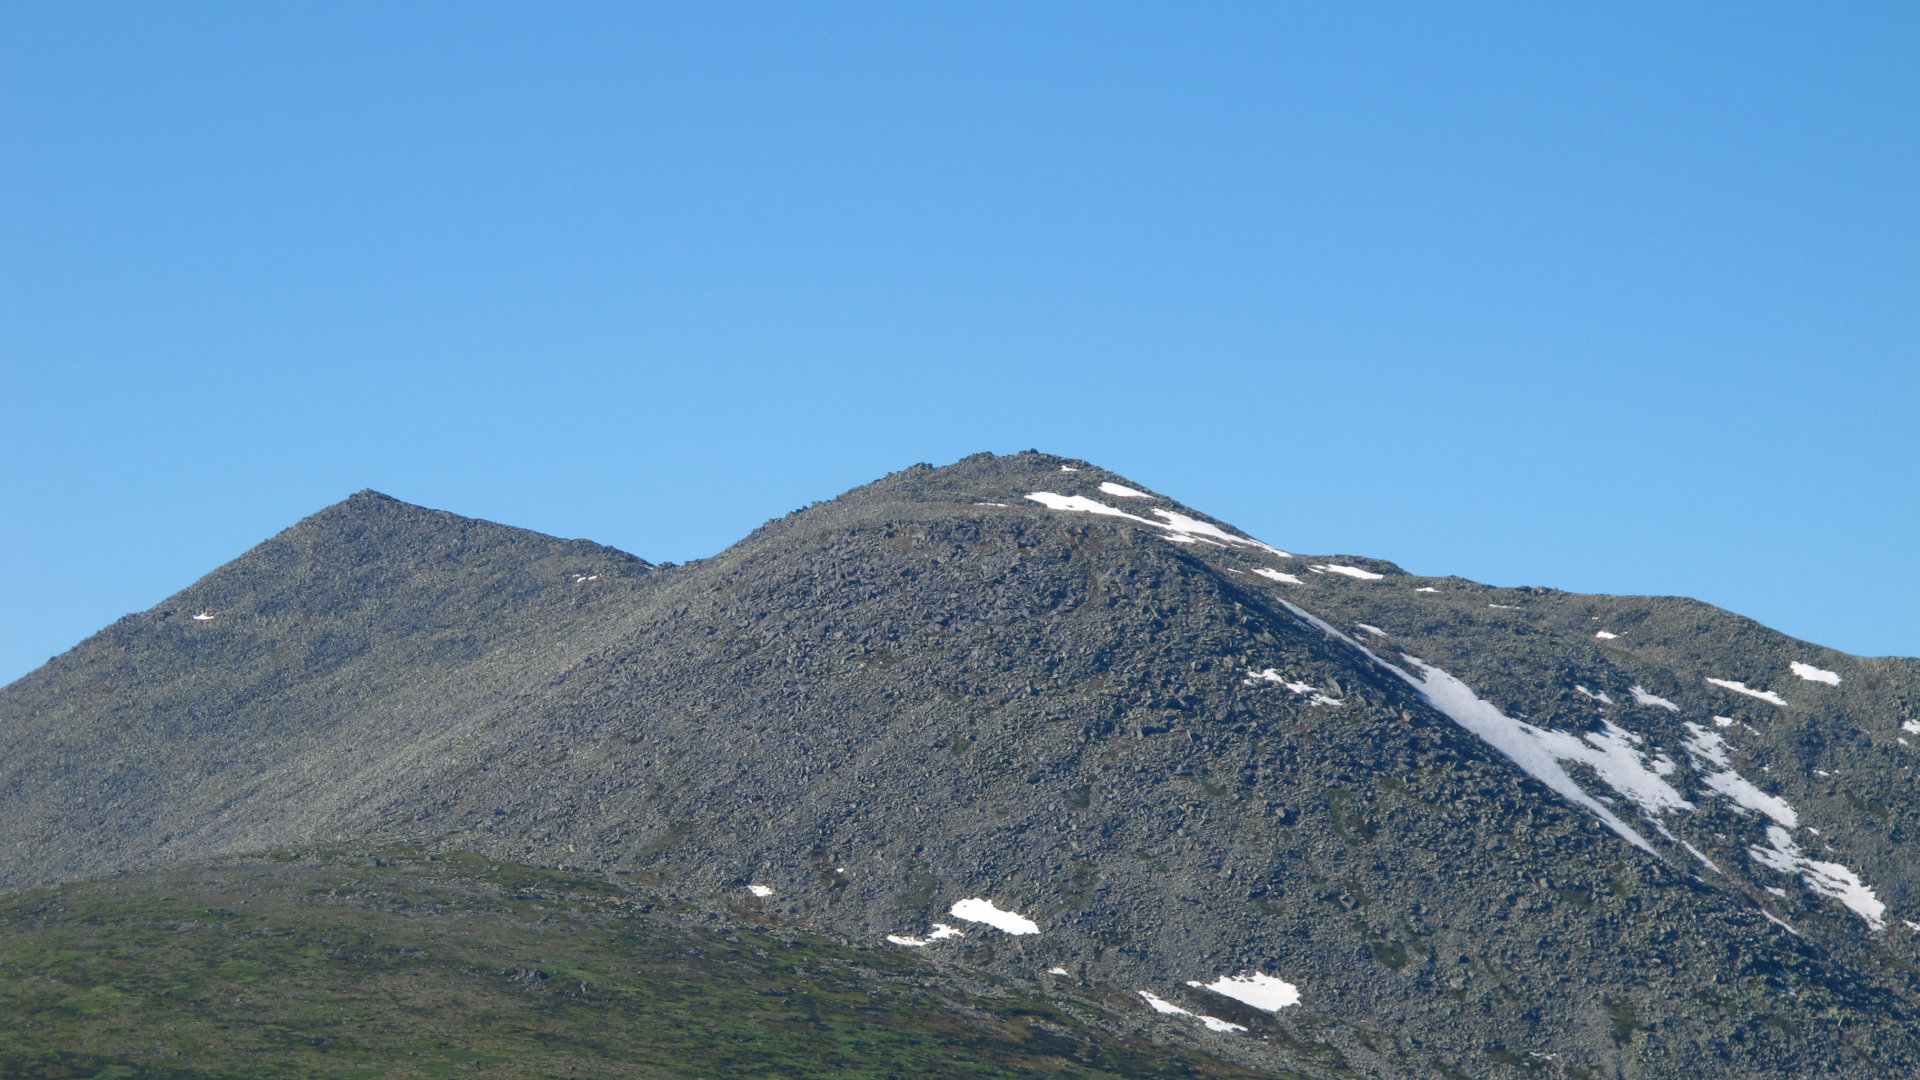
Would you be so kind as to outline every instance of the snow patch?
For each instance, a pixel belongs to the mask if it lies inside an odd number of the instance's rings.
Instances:
[[[1788,704],[1775,693],[1771,691],[1757,690],[1746,686],[1742,681],[1707,678],[1708,683],[1767,702],[1777,706],[1784,707]]]
[[[202,611],[191,617],[195,621],[210,621],[216,617],[206,611]]]
[[[1365,570],[1357,567],[1339,564],[1321,564],[1311,566],[1310,569],[1325,573],[1337,574],[1360,580],[1382,580],[1385,575]]]
[[[1604,704],[1613,704],[1612,699],[1604,692],[1600,692],[1596,693],[1581,685],[1576,685],[1574,689],[1579,693],[1591,699]]]
[[[1165,520],[1157,521],[1131,514],[1084,496],[1067,496],[1052,492],[1032,492],[1026,498],[1058,511],[1082,512],[1115,517],[1167,530],[1172,534],[1166,538],[1177,543],[1203,542],[1223,547],[1239,546],[1256,548],[1284,558],[1292,558],[1291,554],[1253,539],[1234,535],[1216,526],[1175,512],[1153,507],[1151,512]]]
[[[1606,783],[1648,812],[1694,807],[1660,777],[1674,769],[1673,763],[1661,756],[1649,767],[1635,747],[1641,739],[1607,721],[1604,731],[1587,735],[1585,740],[1509,718],[1452,675],[1411,655],[1402,654],[1402,659],[1420,674],[1416,675],[1371,653],[1364,645],[1285,599],[1279,602],[1298,618],[1349,645],[1415,688],[1428,703],[1509,757],[1521,768],[1570,801],[1587,809],[1624,839],[1650,853],[1656,853],[1649,841],[1587,792],[1561,767],[1561,760],[1576,761],[1593,769]]]
[[[1190,1012],[1163,999],[1145,990],[1136,991],[1155,1012],[1171,1015],[1181,1015],[1192,1016]]]
[[[1060,976],[1064,976],[1070,974],[1067,970],[1061,967],[1056,966],[1048,969],[1047,974]]]
[[[1702,773],[1704,785],[1745,809],[1759,812],[1790,829],[1797,826],[1797,812],[1783,798],[1767,794],[1730,767],[1730,751],[1721,735],[1699,724],[1689,721],[1685,725],[1691,736],[1682,744],[1693,759],[1694,766]]]
[[[1253,686],[1262,681],[1283,686],[1295,694],[1310,694],[1309,706],[1338,706],[1343,704],[1342,700],[1329,696],[1310,684],[1288,680],[1271,667],[1260,671],[1249,671],[1243,685]]]
[[[1150,498],[1154,497],[1147,493],[1109,481],[1099,484],[1099,490],[1110,495],[1122,498]]]
[[[1775,825],[1767,829],[1771,848],[1749,847],[1748,854],[1757,861],[1783,873],[1799,873],[1804,884],[1814,892],[1837,899],[1864,920],[1874,931],[1884,929],[1885,905],[1853,871],[1839,863],[1817,861],[1805,856],[1794,842],[1788,829]]]
[[[926,938],[921,938],[903,935],[888,935],[885,940],[892,944],[907,947],[924,947],[931,943],[951,937],[965,936],[962,931],[943,923],[933,923],[933,928]]]
[[[772,895],[774,891],[771,887],[757,884],[752,884],[747,886],[748,891],[755,897],[765,898]]]
[[[1246,1027],[1213,1017],[1194,1014],[1147,991],[1139,990],[1137,992],[1155,1012],[1170,1015],[1177,1015],[1191,1017],[1200,1021],[1210,1030],[1218,1032],[1246,1031]]]
[[[1617,639],[1618,635],[1603,630],[1596,632],[1595,637],[1602,640],[1612,640]]]
[[[957,902],[950,908],[950,914],[967,921],[983,923],[1012,935],[1038,934],[1040,930],[1036,923],[1016,913],[998,908],[989,900],[982,898],[967,898]]]
[[[1790,664],[1791,671],[1802,679],[1807,681],[1818,682],[1838,686],[1843,680],[1838,673],[1816,667],[1810,664],[1795,661]]]
[[[1711,718],[1718,727],[1731,727],[1735,722],[1734,718],[1716,715]]]
[[[1390,636],[1383,630],[1370,624],[1360,623],[1356,623],[1357,628],[1374,636],[1384,638]]]
[[[1638,684],[1629,689],[1637,704],[1662,707],[1674,712],[1680,711],[1676,704],[1664,698],[1651,694]]]
[[[1077,468],[1069,466],[1064,465],[1060,466],[1060,471],[1070,473],[1079,471]]]
[[[1432,587],[1420,587],[1415,590],[1416,592],[1431,593],[1436,593],[1440,590]]]
[[[1267,568],[1258,568],[1253,572],[1259,576],[1278,582],[1294,584],[1302,584],[1301,579],[1294,575]]]
[[[1904,720],[1901,726],[1902,730],[1912,734],[1920,734],[1920,720]]]
[[[1300,996],[1297,985],[1259,972],[1252,972],[1244,975],[1222,977],[1209,984],[1191,981],[1187,985],[1216,992],[1272,1014],[1299,1002]]]

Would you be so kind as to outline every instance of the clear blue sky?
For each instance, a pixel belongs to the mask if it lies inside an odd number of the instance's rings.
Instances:
[[[1391,557],[1414,571],[1591,591],[1691,594],[1854,653],[1920,652],[1920,7],[1910,3],[1117,4],[104,4],[14,1],[0,9],[0,680],[13,678],[124,613],[144,608],[295,520],[359,488],[675,561],[713,554],[765,519],[912,463],[1034,447],[1097,461],[1292,550]]]

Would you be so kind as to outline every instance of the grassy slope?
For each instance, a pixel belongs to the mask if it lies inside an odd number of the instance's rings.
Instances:
[[[1252,1075],[1198,1051],[1111,1033],[1124,1007],[1088,989],[1050,999],[988,983],[959,984],[913,953],[853,948],[752,918],[721,925],[662,910],[604,880],[461,856],[433,858],[403,850],[352,853],[338,848],[219,862],[8,896],[0,910],[0,1077],[907,1077],[1205,1077]]]

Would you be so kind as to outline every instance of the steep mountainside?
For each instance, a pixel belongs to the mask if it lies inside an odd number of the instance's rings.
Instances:
[[[747,905],[761,915],[1014,978],[1117,988],[1249,1029],[1202,1033],[1223,1056],[1306,1075],[1793,1076],[1905,1076],[1920,1068],[1920,868],[1910,856],[1920,813],[1920,661],[1839,655],[1690,600],[1585,596],[1413,576],[1377,559],[1290,555],[1084,462],[1031,453],[911,469],[771,523],[710,561],[657,568],[612,550],[425,511],[366,492],[297,525],[150,612],[129,617],[0,693],[0,882],[19,887],[265,847],[355,837],[587,870],[697,906]],[[1299,1000],[1271,1014],[1199,985],[1255,974],[1293,984]]]

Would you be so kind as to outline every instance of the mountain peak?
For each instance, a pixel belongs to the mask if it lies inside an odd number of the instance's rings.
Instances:
[[[1824,651],[1695,601],[1508,589],[1412,574],[1379,559],[1296,554],[1087,461],[1030,452],[911,467],[771,522],[711,560],[659,570],[623,553],[358,493],[272,538],[153,611],[124,621],[0,693],[0,782],[21,797],[0,809],[0,880],[14,886],[337,837],[469,852],[641,881],[683,905],[800,926],[1018,979],[1069,970],[1161,1023],[1199,1025],[1250,1064],[1312,1076],[1488,1075],[1535,1054],[1570,1076],[1908,1074],[1920,1059],[1920,986],[1901,973],[1920,927],[1920,861],[1906,857],[1920,809],[1913,783],[1920,664]]]

